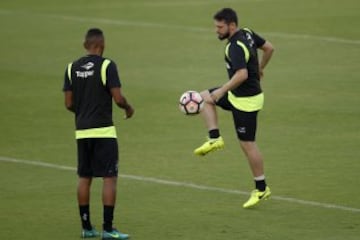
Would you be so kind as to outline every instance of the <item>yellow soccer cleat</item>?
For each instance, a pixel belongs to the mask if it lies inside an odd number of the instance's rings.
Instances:
[[[224,142],[222,137],[221,136],[217,138],[208,138],[208,141],[207,141],[201,146],[194,150],[194,154],[196,155],[203,156],[210,152],[224,148]]]
[[[243,208],[249,208],[253,207],[259,203],[259,202],[263,200],[267,200],[270,197],[271,193],[270,188],[267,186],[265,190],[266,191],[260,191],[257,189],[253,190],[250,197],[247,202],[246,201],[243,205]]]

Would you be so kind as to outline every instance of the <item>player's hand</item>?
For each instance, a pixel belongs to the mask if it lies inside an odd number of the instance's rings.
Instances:
[[[213,105],[214,103],[215,105],[218,100],[219,102],[219,100],[224,94],[221,88],[219,88],[210,93],[210,97],[211,97]]]
[[[125,115],[124,119],[127,119],[132,117],[134,113],[135,110],[129,105],[129,107],[125,109]]]

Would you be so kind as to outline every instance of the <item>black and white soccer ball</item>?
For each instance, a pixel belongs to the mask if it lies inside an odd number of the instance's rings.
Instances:
[[[184,92],[181,96],[179,102],[179,107],[181,111],[182,112],[187,115],[195,115],[199,113],[203,109],[204,105],[204,101],[200,94],[196,91],[189,90],[189,91]]]

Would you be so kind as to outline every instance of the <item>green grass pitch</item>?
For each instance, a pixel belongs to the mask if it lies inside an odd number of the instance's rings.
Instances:
[[[208,0],[143,0],[75,1],[16,0],[0,2],[1,55],[0,62],[0,177],[0,239],[25,239],[48,240],[79,239],[80,227],[75,192],[77,178],[74,170],[76,151],[73,128],[73,116],[65,110],[61,91],[66,64],[84,54],[82,43],[85,31],[92,26],[104,29],[107,43],[104,55],[117,62],[123,84],[123,91],[136,110],[134,119],[123,121],[123,112],[116,108],[114,118],[119,137],[121,162],[115,225],[136,240],[234,240],[241,239],[264,240],[335,240],[339,239],[356,240],[360,235],[360,195],[359,191],[360,147],[360,80],[359,65],[360,47],[359,14],[360,4],[358,0],[331,1],[321,0],[226,0],[222,1]],[[253,185],[249,168],[237,142],[229,113],[220,112],[220,127],[227,147],[204,158],[193,157],[192,151],[205,139],[206,131],[200,118],[183,116],[177,108],[178,97],[186,90],[202,90],[227,81],[223,57],[224,42],[218,41],[214,32],[212,16],[219,8],[230,6],[238,11],[241,25],[254,29],[274,44],[276,50],[273,58],[266,70],[262,85],[265,92],[265,107],[259,116],[258,142],[265,158],[266,174],[274,197],[254,210],[245,210],[241,207]],[[93,224],[101,229],[101,180],[96,180],[93,187],[91,207]],[[52,164],[45,166],[30,164],[34,162]]]

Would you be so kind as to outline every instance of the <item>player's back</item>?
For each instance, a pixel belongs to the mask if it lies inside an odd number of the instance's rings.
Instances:
[[[102,67],[105,59],[103,57],[95,55],[88,55],[79,59],[72,63],[71,72],[71,77],[73,96],[75,113],[76,115],[76,129],[83,129],[104,127],[113,125],[112,120],[112,98],[109,90],[106,85],[106,83],[103,79],[107,72]]]

